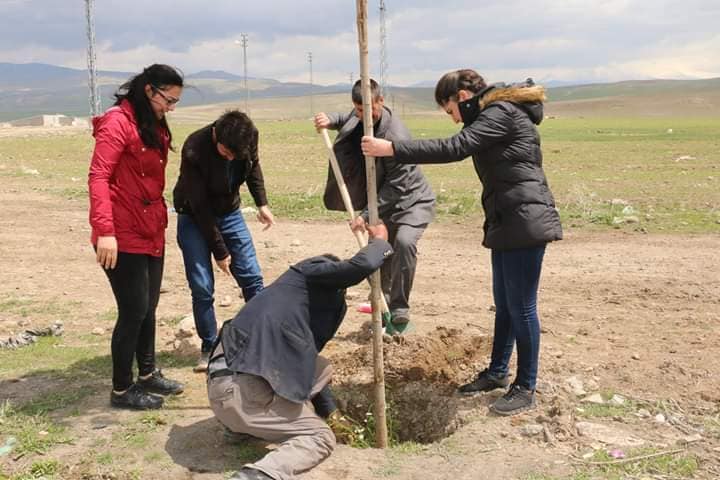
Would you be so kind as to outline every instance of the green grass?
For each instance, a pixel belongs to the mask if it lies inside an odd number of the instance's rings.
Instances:
[[[96,320],[100,322],[107,323],[114,323],[117,319],[117,308],[112,308],[96,315]]]
[[[171,316],[165,316],[158,318],[158,324],[162,323],[160,322],[165,322],[166,325],[171,327],[175,327],[179,325],[179,324],[185,316],[186,315],[175,315]],[[113,319],[116,317],[116,313],[115,316]]]
[[[0,313],[4,313],[16,317],[20,317],[26,319],[31,318],[36,321],[39,318],[52,318],[58,320],[68,319],[82,302],[58,298],[40,301],[36,299],[28,297],[4,294],[0,299]]]
[[[571,474],[558,476],[544,473],[532,472],[523,476],[521,480],[619,480],[649,478],[670,478],[674,479],[687,478],[693,478],[699,467],[698,459],[691,452],[682,452],[674,454],[665,454],[623,463],[618,463],[606,450],[597,450],[587,463],[580,463],[576,465],[576,471]],[[654,454],[659,454],[664,451],[650,447],[629,450],[625,452],[627,460]],[[594,461],[602,464],[592,465]]]
[[[66,432],[65,427],[56,423],[45,413],[40,413],[32,415],[25,413],[20,409],[14,408],[8,401],[0,405],[0,433],[4,438],[11,437],[15,438],[17,443],[13,451],[13,456],[32,454],[45,454],[55,445],[71,442],[71,438]]]
[[[57,460],[49,459],[35,462],[29,467],[25,473],[21,473],[9,478],[9,480],[30,480],[37,479],[50,480],[54,479],[61,469],[62,465]],[[0,480],[8,479],[0,473]]]
[[[567,476],[557,476],[540,473],[530,473],[523,477],[522,476],[522,480],[592,480],[598,477],[592,477],[589,473],[585,472],[580,472]]]
[[[699,465],[697,458],[688,452],[672,455],[668,454],[626,463],[597,466],[593,466],[594,470],[603,474],[606,480],[620,480],[648,475],[669,476],[673,478],[691,478],[698,469]],[[655,448],[641,448],[626,452],[626,458],[638,457],[662,452]],[[601,462],[609,462],[614,459],[604,450],[598,450],[592,458],[592,461]]]
[[[626,398],[623,403],[619,405],[607,403],[617,393],[611,390],[599,392],[606,403],[602,404],[584,403],[577,409],[578,416],[586,418],[626,417],[635,413],[640,406],[635,402]]]
[[[80,403],[82,400],[96,392],[94,388],[88,387],[80,389],[72,389],[64,391],[52,392],[46,393],[34,399],[18,408],[18,412],[26,415],[33,416],[42,415]]]
[[[566,227],[577,228],[618,228],[651,232],[678,232],[683,233],[720,232],[720,118],[665,118],[559,118],[546,120],[540,127],[543,144],[545,170]],[[261,158],[270,205],[278,219],[324,219],[338,221],[345,215],[325,211],[321,201],[327,174],[327,151],[307,119],[287,121],[259,121]],[[52,194],[85,208],[87,168],[93,145],[92,137],[85,132],[72,135],[22,138],[0,137],[0,175],[16,185]],[[479,200],[481,187],[470,160],[457,163],[422,167],[438,197],[438,222],[482,215]],[[410,116],[405,121],[416,138],[444,137],[457,132],[459,127],[440,116]],[[166,198],[170,198],[177,175],[180,155],[171,152],[167,176]],[[175,124],[173,128],[176,147],[180,147],[188,134],[202,125],[196,124]],[[611,204],[612,199],[621,199],[631,207],[639,223],[622,223],[622,208]],[[245,205],[253,203],[243,186]],[[29,169],[38,170],[38,175],[23,173]]]
[[[113,443],[122,445],[124,448],[143,449],[151,445],[152,435],[164,427],[168,422],[166,414],[159,412],[145,412],[140,416],[136,422],[125,426],[120,430],[113,433]]]
[[[37,342],[29,346],[14,350],[5,349],[0,351],[0,377],[6,378],[14,375],[23,374],[30,376],[48,375],[56,380],[73,380],[85,378],[109,378],[111,371],[111,363],[109,355],[100,355],[108,349],[105,348],[64,345],[64,337],[40,337]]]
[[[226,461],[224,467],[226,473],[224,478],[228,478],[232,472],[239,470],[243,465],[256,462],[266,455],[268,451],[263,444],[253,441],[225,446],[224,445]]]
[[[374,414],[374,406],[370,404],[364,418],[362,421],[350,420],[354,424],[350,445],[354,448],[371,448],[376,446],[376,440],[377,426]],[[399,451],[407,450],[408,451],[413,449],[412,442],[401,442],[399,438],[396,408],[392,401],[388,401],[386,407],[387,445],[392,448],[399,447]]]

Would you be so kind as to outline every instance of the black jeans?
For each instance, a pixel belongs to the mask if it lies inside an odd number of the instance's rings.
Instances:
[[[164,263],[164,257],[155,257],[148,255],[119,252],[115,269],[106,270],[118,308],[118,318],[113,332],[111,347],[113,367],[113,389],[119,391],[127,389],[133,382],[133,358],[137,359],[139,375],[143,376],[152,373],[155,367],[155,344],[156,322],[155,312],[158,303]]]

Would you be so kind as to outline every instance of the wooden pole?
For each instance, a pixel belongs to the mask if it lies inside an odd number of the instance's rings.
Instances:
[[[376,447],[385,449],[388,445],[388,435],[387,428],[383,352],[382,327],[380,302],[381,290],[380,272],[376,271],[370,277],[372,308],[373,347],[374,373],[375,386],[374,393],[374,414],[376,429]],[[360,58],[361,86],[363,105],[363,123],[365,136],[373,136],[372,101],[369,72],[368,45],[368,33],[367,0],[357,0],[357,22]],[[374,226],[379,223],[377,204],[376,177],[375,157],[365,156],[369,223]]]
[[[321,134],[325,144],[329,152],[329,156],[331,167],[339,189],[350,222],[353,222],[355,218],[355,212],[349,192],[346,185],[338,162],[333,149],[333,145],[328,134],[327,129],[321,129]],[[364,235],[358,231],[352,231],[355,237],[359,247],[361,248],[367,245],[367,241]],[[389,309],[384,295],[381,295],[380,298],[382,311],[383,315],[389,315]]]

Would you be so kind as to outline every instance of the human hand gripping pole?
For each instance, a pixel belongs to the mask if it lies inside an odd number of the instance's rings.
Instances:
[[[355,219],[355,211],[346,185],[336,157],[333,148],[327,129],[321,128],[319,131],[329,152],[329,157],[332,170],[337,182],[344,205],[349,217],[351,225]],[[383,319],[388,326],[391,322],[391,316],[389,308],[385,299],[384,295],[381,295],[381,309]],[[364,235],[358,230],[352,230],[359,247],[361,248],[367,245],[367,241]]]

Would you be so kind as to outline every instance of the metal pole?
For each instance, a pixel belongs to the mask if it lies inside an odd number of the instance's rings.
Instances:
[[[250,96],[248,84],[247,63],[247,52],[248,38],[248,34],[241,34],[241,39],[243,50],[243,56],[244,76],[245,100],[245,112],[249,115],[249,96]]]
[[[372,305],[373,355],[375,385],[374,394],[374,413],[376,429],[376,447],[385,449],[388,445],[388,438],[386,412],[382,328],[380,295],[382,295],[381,288],[380,272],[376,271],[370,277]],[[367,0],[357,0],[357,22],[359,45],[363,107],[363,124],[365,136],[373,136],[372,103],[369,71],[368,48],[368,29]],[[377,204],[376,175],[375,157],[365,156],[369,223],[374,226],[379,223]]]
[[[384,0],[380,0],[380,4],[379,8],[380,12],[380,71],[380,86],[382,95],[387,98],[388,94],[388,61],[387,38],[386,18],[387,14],[387,9]]]
[[[309,64],[309,68],[310,90],[310,112],[311,118],[315,113],[313,103],[313,56],[312,52],[307,52],[307,56]]]
[[[87,51],[87,59],[89,80],[88,84],[90,92],[89,93],[90,115],[95,116],[101,114],[101,101],[97,79],[95,44],[94,6],[94,0],[85,0],[85,5],[87,25],[86,30],[88,42]]]

